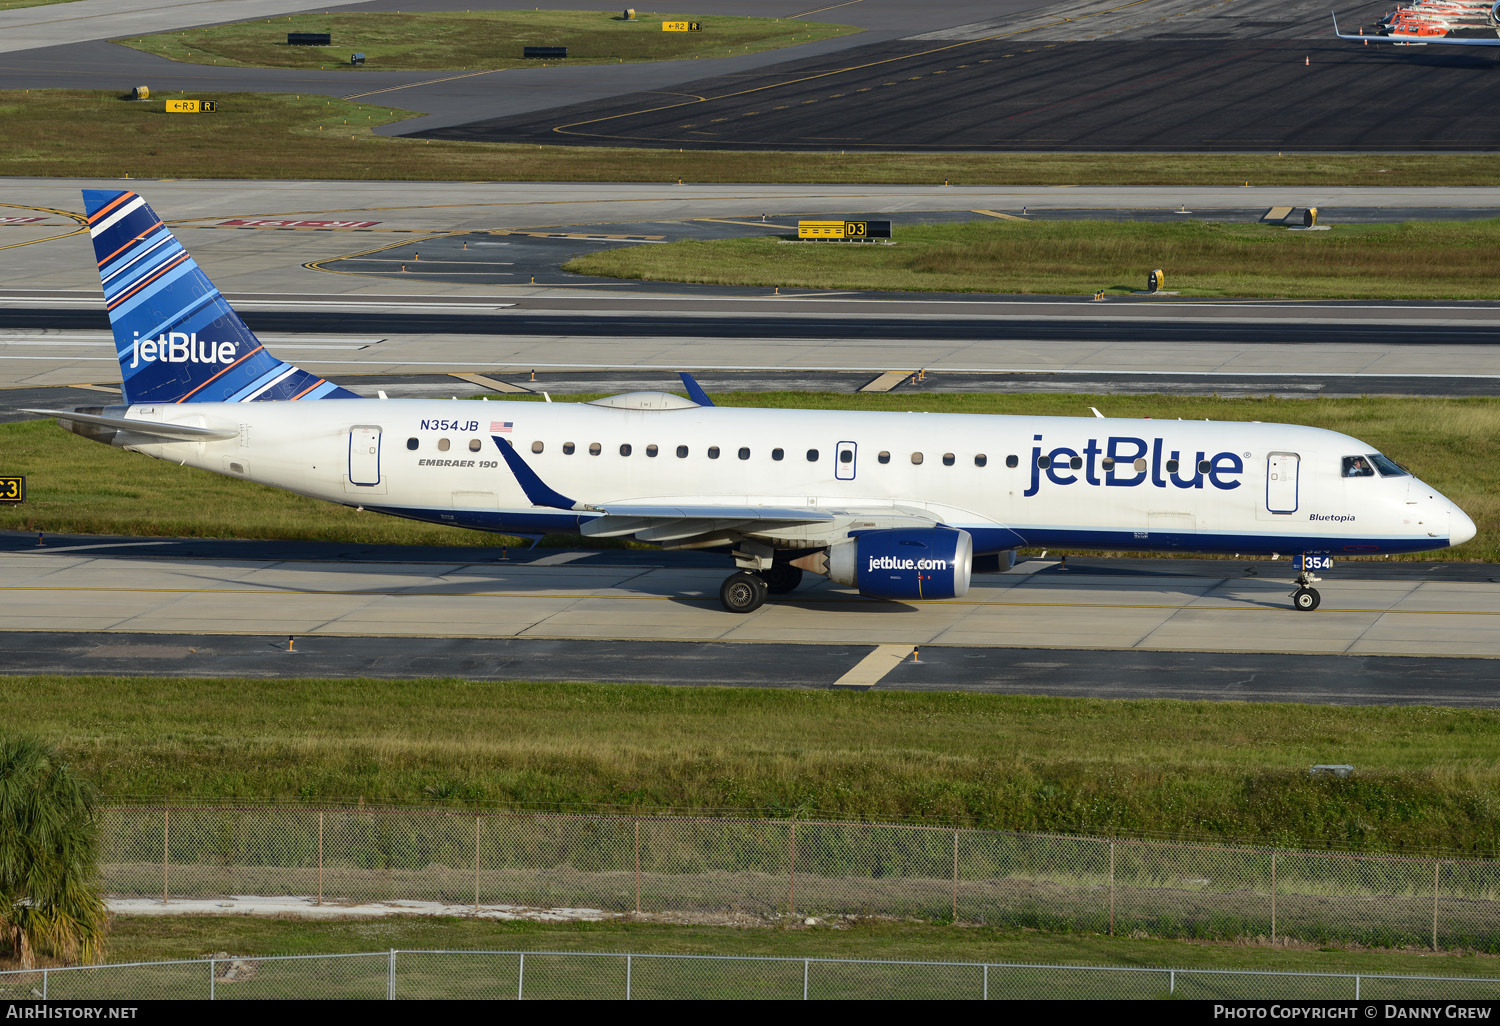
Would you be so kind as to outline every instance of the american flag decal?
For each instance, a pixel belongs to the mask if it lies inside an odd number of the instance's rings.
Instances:
[[[513,428],[513,422],[508,421],[502,422],[491,422],[490,429],[490,433],[494,434],[501,433],[511,433]]]

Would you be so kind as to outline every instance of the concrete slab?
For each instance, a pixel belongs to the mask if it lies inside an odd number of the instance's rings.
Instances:
[[[588,565],[592,555],[561,565],[516,564],[499,570],[487,564],[432,561],[381,563],[234,559],[230,557],[160,559],[58,551],[15,552],[0,558],[0,574],[15,569],[0,590],[0,630],[50,629],[137,632],[308,634],[366,637],[526,637],[560,639],[687,639],[752,644],[989,646],[1281,653],[1335,652],[1500,657],[1500,584],[1478,579],[1442,581],[1416,570],[1361,579],[1353,568],[1325,583],[1324,607],[1312,614],[1291,611],[1285,582],[1244,578],[1242,563],[1224,561],[1224,577],[1211,572],[1218,564],[1192,562],[1197,574],[1171,573],[1172,563],[1147,563],[1141,576],[1050,568],[1032,575],[978,575],[966,599],[923,603],[875,602],[825,583],[779,597],[749,616],[728,614],[716,602],[722,567],[650,565],[639,553],[617,566]],[[89,583],[102,578],[116,583],[101,591]]]

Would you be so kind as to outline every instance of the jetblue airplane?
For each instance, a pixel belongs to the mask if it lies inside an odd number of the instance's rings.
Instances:
[[[814,572],[877,599],[947,599],[966,594],[972,570],[1008,568],[1020,547],[1299,555],[1293,608],[1312,611],[1321,601],[1312,584],[1334,556],[1418,552],[1460,544],[1475,536],[1474,524],[1456,505],[1369,445],[1340,433],[1299,426],[1256,423],[722,408],[683,374],[689,396],[642,391],[581,404],[368,399],[269,354],[147,204],[134,192],[83,192],[123,379],[122,405],[65,411],[35,410],[79,435],[114,446],[358,508],[439,524],[518,535],[573,531],[592,538],[628,537],[670,548],[723,550],[737,567],[720,588],[725,609],[746,614]]]

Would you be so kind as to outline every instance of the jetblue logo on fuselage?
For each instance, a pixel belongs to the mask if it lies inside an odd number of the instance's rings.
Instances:
[[[1242,481],[1230,479],[1244,472],[1243,459],[1233,452],[1220,452],[1211,456],[1200,450],[1184,461],[1180,450],[1165,450],[1164,440],[1119,436],[1107,438],[1102,447],[1097,439],[1089,439],[1081,452],[1066,446],[1050,448],[1038,443],[1032,448],[1030,482],[1023,496],[1032,497],[1040,491],[1043,477],[1052,484],[1065,486],[1079,483],[1081,473],[1084,483],[1095,486],[1133,487],[1148,483],[1157,488],[1203,489],[1205,482],[1220,490],[1232,490],[1241,486]],[[1177,461],[1176,469],[1168,470],[1166,464]],[[1042,435],[1035,435],[1034,442],[1042,443]],[[1104,460],[1111,461],[1108,469],[1104,469]]]
[[[196,333],[168,332],[155,339],[142,339],[137,335],[132,344],[130,368],[134,369],[142,363],[200,363],[229,365],[235,361],[236,344],[228,341],[216,343],[199,340]]]

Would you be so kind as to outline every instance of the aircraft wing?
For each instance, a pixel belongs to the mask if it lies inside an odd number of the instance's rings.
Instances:
[[[240,434],[239,428],[212,428],[79,413],[71,411],[40,409],[23,409],[22,412],[57,418],[61,421],[85,423],[165,440],[188,441],[204,441],[210,439],[224,439],[236,437]]]
[[[527,497],[535,505],[597,515],[579,526],[586,537],[634,537],[642,541],[662,543],[714,536],[767,535],[810,528],[815,533],[862,529],[935,526],[940,520],[927,512],[896,507],[828,509],[810,506],[777,506],[714,504],[583,503],[558,492],[545,483],[506,439],[494,435],[497,446]]]
[[[1465,36],[1455,37],[1450,35],[1440,36],[1420,36],[1393,33],[1388,35],[1345,34],[1340,31],[1337,22],[1336,15],[1332,15],[1337,38],[1348,40],[1383,43],[1468,45],[1475,46],[1500,46],[1500,34],[1494,38]]]

